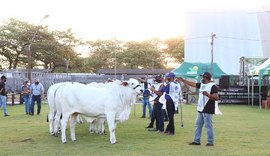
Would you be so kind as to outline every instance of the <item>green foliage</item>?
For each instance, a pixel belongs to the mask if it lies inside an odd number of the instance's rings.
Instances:
[[[89,57],[87,63],[92,69],[92,71],[96,71],[102,68],[114,68],[116,63],[116,68],[126,68],[130,69],[143,68],[164,68],[162,56],[161,51],[156,43],[149,41],[139,42],[131,41],[127,42],[123,42],[116,40],[97,40],[93,41],[86,42],[90,50]]]
[[[66,67],[65,59],[74,59],[78,58],[78,54],[74,52],[74,48],[78,45],[81,44],[79,40],[74,37],[74,35],[70,28],[66,31],[54,31],[50,32],[47,27],[40,26],[35,26],[25,22],[12,18],[10,18],[3,23],[3,25],[0,25],[0,54],[3,58],[4,63],[8,64],[8,69],[15,69],[18,67],[28,67],[28,53],[32,54],[31,55],[32,68],[41,65],[46,69],[51,68],[53,72],[55,68],[60,67]],[[29,52],[29,44],[31,47]]]
[[[96,134],[91,134],[88,132],[89,124],[85,123],[76,126],[76,132],[77,142],[72,142],[69,137],[69,127],[67,130],[67,144],[62,144],[60,139],[49,135],[48,130],[48,124],[46,121],[46,116],[48,112],[47,105],[43,104],[42,107],[41,115],[28,116],[24,114],[24,105],[8,106],[7,109],[11,116],[7,117],[0,116],[0,130],[1,140],[0,144],[1,150],[1,155],[19,155],[17,156],[30,155],[93,155],[97,156],[102,155],[109,155],[116,156],[123,155],[127,156],[132,155],[180,155],[187,156],[232,155],[269,155],[270,137],[269,110],[261,110],[257,107],[237,105],[221,105],[220,108],[223,114],[214,116],[213,121],[215,136],[215,147],[206,147],[206,135],[205,128],[203,128],[202,139],[202,146],[191,146],[187,144],[193,140],[196,113],[196,105],[183,105],[183,111],[184,127],[180,128],[180,114],[175,114],[175,136],[169,136],[154,132],[149,132],[144,128],[149,123],[149,119],[140,119],[142,109],[141,105],[133,105],[129,120],[118,124],[116,131],[117,142],[114,146],[109,143],[109,135],[107,125],[106,128],[106,135],[100,136]],[[165,126],[169,123],[166,121]]]
[[[166,68],[166,62],[165,58],[169,57],[174,59],[176,63],[181,62],[184,54],[184,42],[182,37],[169,39],[165,41],[156,38],[140,42],[130,41],[125,42],[114,39],[108,40],[102,40],[88,41],[84,43],[79,39],[76,38],[71,29],[64,31],[49,31],[48,27],[40,25],[36,26],[13,18],[9,18],[0,25],[0,58],[2,63],[2,67],[6,67],[9,69],[24,68],[28,68],[28,61],[31,60],[31,68],[43,67],[45,69],[51,69],[52,72],[64,72],[68,69],[71,72],[95,72],[102,68],[127,68],[131,69],[142,68]],[[80,58],[75,49],[82,45],[87,45],[89,48],[89,56],[86,58]]]
[[[184,41],[183,37],[179,37],[177,38],[171,38],[166,40],[165,43],[167,47],[164,50],[165,52],[168,56],[173,58],[174,60],[175,58],[175,62],[179,63],[183,62],[184,54]]]

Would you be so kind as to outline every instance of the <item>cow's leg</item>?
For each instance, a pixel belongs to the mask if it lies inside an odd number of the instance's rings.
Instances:
[[[101,118],[99,118],[97,122],[98,124],[98,134],[100,134],[101,136],[102,132],[101,122]]]
[[[96,120],[98,119],[94,119],[91,123],[90,121],[90,125],[89,132],[92,133],[96,133]]]
[[[75,132],[75,128],[76,124],[77,120],[76,122],[78,114],[76,113],[75,113],[71,115],[70,118],[70,133],[71,139],[72,141],[76,141]]]
[[[105,133],[105,119],[101,118],[100,118],[98,124],[98,131],[100,135],[106,134]]]
[[[107,121],[109,129],[110,135],[110,140],[111,144],[115,144],[116,142],[115,130],[116,126],[115,121],[115,114],[107,114]]]
[[[64,113],[66,114],[62,114],[61,127],[61,134],[62,132],[61,139],[63,144],[65,144],[67,142],[66,137],[66,128],[67,124],[70,114],[68,113]]]
[[[54,134],[54,120],[55,112],[54,111],[50,111],[49,115],[48,113],[49,127],[49,133],[52,137]]]
[[[83,123],[83,119],[82,119],[81,115],[77,115],[76,120],[76,122],[80,124]]]
[[[60,126],[60,122],[61,112],[59,112],[57,111],[56,115],[54,117],[54,128],[53,126],[54,130],[54,134],[57,138],[59,130]]]

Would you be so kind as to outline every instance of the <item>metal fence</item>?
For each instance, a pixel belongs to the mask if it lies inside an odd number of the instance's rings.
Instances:
[[[102,74],[84,73],[56,73],[36,72],[32,72],[32,83],[37,79],[43,84],[45,92],[46,93],[49,87],[53,84],[61,82],[78,82],[86,84],[88,83],[95,82],[105,82],[110,78],[112,79],[127,80],[130,78],[138,78],[142,76],[143,75],[106,75]],[[28,80],[27,76],[27,72],[14,71],[12,72],[4,72],[0,73],[0,75],[5,75],[7,78],[6,86],[6,90],[10,93],[20,93],[21,91],[21,87],[26,80]]]
[[[53,84],[61,82],[78,82],[86,84],[88,83],[95,82],[105,82],[109,79],[107,78],[113,78],[109,75],[103,75],[89,74],[81,73],[83,74],[76,73],[72,73],[68,74],[64,73],[56,73],[58,74],[52,73],[36,73],[32,74],[32,82],[33,82],[37,79],[43,84],[45,92],[46,93],[49,87]],[[12,93],[21,92],[21,87],[26,80],[27,80],[27,76],[24,76],[24,74],[8,73],[10,74],[4,73],[0,73],[1,76],[2,74],[7,76],[6,89],[9,93]],[[116,78],[121,80],[121,76],[117,75]]]

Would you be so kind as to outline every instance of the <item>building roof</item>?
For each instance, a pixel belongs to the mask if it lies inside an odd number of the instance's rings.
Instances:
[[[150,75],[155,74],[153,75],[158,74],[165,74],[171,71],[167,69],[116,69],[116,72],[115,69],[101,69],[96,73],[101,74],[112,74],[116,73],[116,75],[120,75],[124,74],[129,75]]]

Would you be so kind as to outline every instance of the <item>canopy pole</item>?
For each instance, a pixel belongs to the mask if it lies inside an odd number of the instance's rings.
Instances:
[[[248,105],[250,105],[250,80],[248,76]]]
[[[252,74],[252,82],[251,80],[252,84],[252,106],[254,106],[254,78]]]

